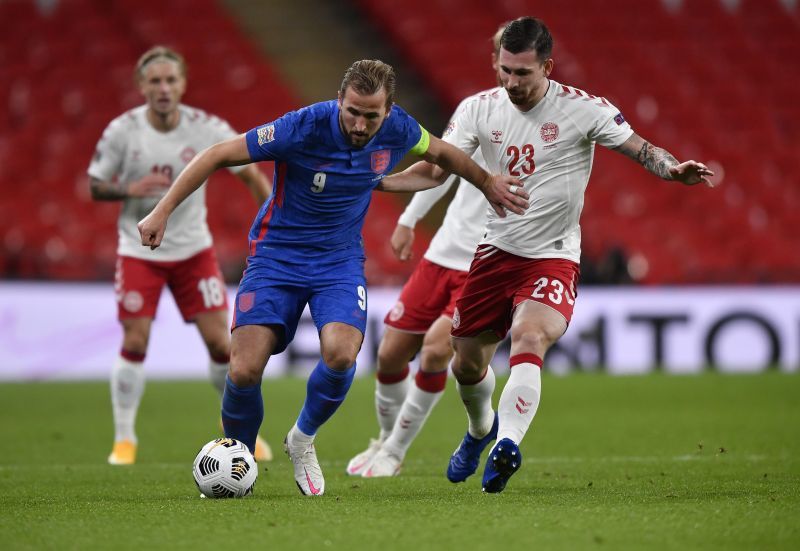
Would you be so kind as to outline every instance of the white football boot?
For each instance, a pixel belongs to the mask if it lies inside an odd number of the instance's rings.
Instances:
[[[384,447],[383,446],[375,455],[367,467],[363,472],[361,476],[365,478],[373,478],[397,476],[400,472],[402,466],[403,458]]]
[[[372,460],[381,448],[382,441],[378,439],[371,439],[368,448],[364,451],[353,457],[349,462],[346,469],[347,474],[353,476],[361,476],[367,468]]]
[[[294,444],[292,438],[294,431],[291,430],[284,441],[284,449],[294,466],[294,477],[297,485],[302,494],[307,495],[323,495],[325,483],[321,468],[319,464],[313,442],[308,444]]]

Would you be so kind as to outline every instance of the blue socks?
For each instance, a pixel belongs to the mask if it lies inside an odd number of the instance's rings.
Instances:
[[[225,382],[225,388],[222,403],[222,421],[226,437],[234,438],[244,443],[252,453],[255,453],[255,445],[258,432],[264,416],[264,410],[260,384],[248,387],[240,387],[236,385],[226,375]]]
[[[309,436],[315,435],[319,427],[331,417],[344,400],[353,380],[356,368],[355,364],[346,371],[337,371],[330,368],[321,360],[308,378],[306,399],[297,421],[298,428],[305,434]]]

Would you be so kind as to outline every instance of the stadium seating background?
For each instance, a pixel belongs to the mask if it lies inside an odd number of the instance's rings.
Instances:
[[[800,16],[776,0],[746,0],[724,4],[716,0],[624,0],[612,3],[586,0],[563,4],[520,0],[406,0],[401,11],[390,0],[352,0],[450,111],[462,97],[487,87],[488,40],[500,22],[526,13],[546,20],[556,38],[554,79],[612,100],[641,135],[681,157],[708,161],[718,173],[719,189],[686,189],[657,181],[627,159],[599,148],[582,221],[587,265],[603,266],[610,258],[643,283],[797,282],[800,278],[798,248],[800,193],[800,109],[793,95],[800,80]],[[131,77],[136,58],[153,43],[167,43],[184,53],[191,68],[186,103],[219,114],[241,131],[299,105],[298,97],[279,74],[280,59],[270,59],[254,47],[222,5],[214,0],[133,1],[67,0],[59,2],[0,1],[0,278],[109,279],[113,270],[118,204],[91,202],[85,170],[101,131],[114,116],[142,102]],[[210,221],[221,260],[230,281],[238,279],[245,249],[244,234],[256,209],[243,186],[225,174],[213,177],[209,191]],[[365,229],[370,284],[399,284],[410,269],[394,261],[386,243],[402,205],[378,193]],[[424,231],[417,252],[425,248]],[[40,6],[54,5],[48,14]]]

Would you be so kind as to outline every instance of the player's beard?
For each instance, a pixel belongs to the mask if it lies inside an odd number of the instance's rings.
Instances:
[[[351,131],[348,135],[348,138],[351,145],[355,147],[364,147],[368,142],[370,138],[368,134],[364,133],[356,133]]]
[[[518,105],[524,105],[529,97],[520,90],[513,91],[513,90],[506,89],[508,94],[509,99],[513,104]]]

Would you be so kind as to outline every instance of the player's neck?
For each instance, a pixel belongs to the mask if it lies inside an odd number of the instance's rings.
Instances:
[[[550,84],[550,80],[546,78],[544,85],[537,89],[526,104],[522,105],[514,105],[517,109],[524,113],[527,113],[538,105],[546,95],[549,89]]]
[[[160,132],[168,132],[176,128],[180,121],[180,111],[177,109],[168,113],[157,113],[152,109],[148,109],[146,115],[148,121],[154,129]]]

